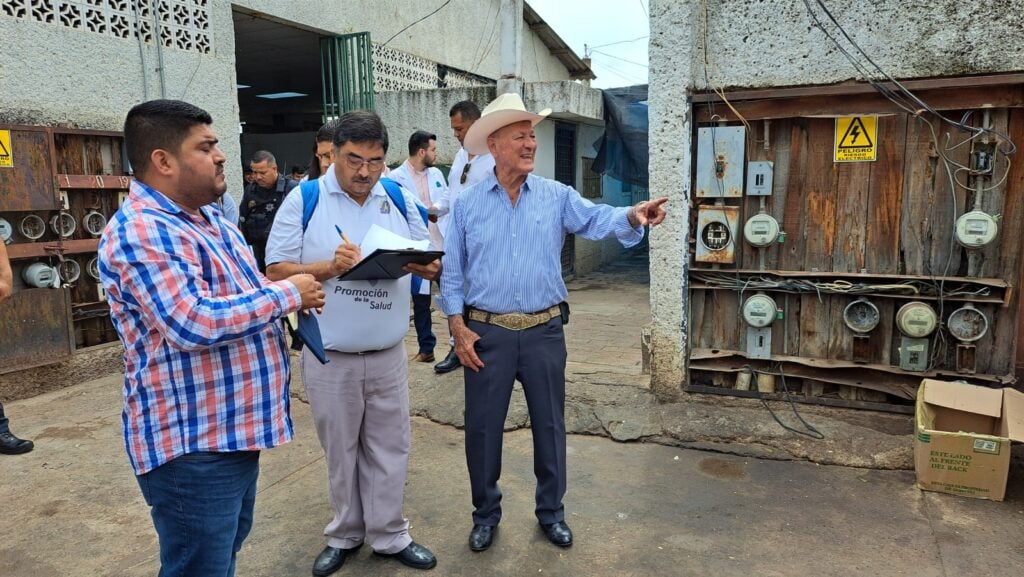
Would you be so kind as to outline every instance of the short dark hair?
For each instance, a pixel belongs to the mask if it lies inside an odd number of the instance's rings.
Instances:
[[[316,135],[315,142],[330,142],[333,144],[334,137],[341,119],[334,119],[321,126]]]
[[[268,151],[264,150],[260,150],[253,154],[250,162],[253,164],[264,162],[267,162],[268,166],[277,166],[276,159],[274,155]]]
[[[389,143],[387,130],[383,122],[375,112],[368,110],[354,110],[346,113],[339,118],[333,141],[334,148],[339,148],[347,142],[362,143],[379,143],[386,154]]]
[[[420,150],[428,149],[430,141],[436,141],[436,135],[422,130],[418,130],[411,135],[408,143],[409,157],[413,156]]]
[[[297,165],[293,165],[291,171],[292,175],[293,174],[297,172],[300,173],[304,173],[305,171],[303,167]]]
[[[131,108],[126,117],[124,125],[124,143],[129,162],[135,174],[143,174],[149,169],[150,155],[154,150],[161,149],[176,155],[193,127],[197,125],[210,125],[213,121],[211,115],[204,110],[186,102],[175,100],[158,99],[141,103]]]
[[[472,101],[466,100],[459,102],[452,106],[449,113],[449,117],[454,117],[456,113],[460,114],[461,118],[465,120],[475,120],[481,118],[481,111],[477,104]]]

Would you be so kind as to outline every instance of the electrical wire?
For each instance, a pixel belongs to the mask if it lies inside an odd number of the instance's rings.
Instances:
[[[894,92],[872,78],[873,74],[840,44],[837,38],[827,31],[815,12],[809,0],[804,0],[805,7],[814,23],[864,76],[873,86],[889,99],[908,112],[915,115],[921,110],[926,110],[944,122],[961,130],[977,134],[984,133],[992,134],[999,140],[1007,144],[1010,148],[1003,153],[1010,156],[1017,151],[1016,144],[1006,135],[989,127],[974,127],[966,125],[964,119],[958,122],[944,116],[915,95],[876,63],[853,39],[836,19],[822,0],[814,0],[817,4],[846,40],[873,68],[876,73],[898,88],[899,92]]]
[[[382,46],[386,46],[391,41],[398,36],[410,28],[423,21],[431,16],[435,14],[448,5],[452,0],[446,0],[445,2],[433,11],[408,25],[397,32],[395,34],[382,44]]]
[[[603,55],[626,63],[645,68],[649,68],[649,65],[636,62],[616,56],[606,52],[600,50],[592,49],[590,53],[595,53]]]
[[[752,373],[765,374],[780,377],[785,399],[790,405],[792,412],[803,425],[806,430],[803,431],[789,426],[782,422],[782,421],[770,406],[764,396],[760,396],[760,400],[762,404],[768,411],[775,421],[784,429],[794,433],[820,440],[825,439],[825,435],[819,430],[804,419],[797,409],[786,382],[785,375],[780,362],[777,366],[777,372],[756,369],[747,364],[743,366]]]

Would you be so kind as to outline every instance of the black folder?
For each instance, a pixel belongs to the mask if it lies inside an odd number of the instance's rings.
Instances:
[[[442,257],[444,251],[424,251],[412,249],[377,249],[351,269],[336,279],[340,281],[391,279],[397,279],[408,274],[403,268],[406,264],[412,263],[421,264],[428,264]]]

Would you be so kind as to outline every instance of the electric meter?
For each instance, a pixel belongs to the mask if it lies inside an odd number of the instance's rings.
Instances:
[[[775,319],[777,312],[777,306],[774,300],[767,295],[761,294],[749,297],[744,303],[742,309],[742,315],[744,320],[751,326],[757,328],[762,328],[771,325]]]
[[[64,283],[69,284],[76,282],[80,278],[81,270],[80,264],[76,260],[68,259],[60,263],[57,268],[60,278]]]
[[[756,247],[765,247],[774,243],[778,237],[780,228],[776,219],[770,215],[764,213],[760,213],[748,219],[744,227],[744,238],[752,245]]]
[[[964,342],[973,342],[978,340],[986,334],[988,329],[988,321],[985,315],[971,304],[966,305],[950,314],[947,323],[947,328],[952,335],[957,339]]]
[[[24,268],[22,272],[22,277],[25,283],[36,288],[45,288],[56,287],[58,283],[58,272],[52,267],[40,262],[36,262]]]
[[[77,224],[74,218],[68,213],[61,212],[53,216],[50,221],[50,225],[53,232],[62,238],[68,238],[73,235],[77,227]]]
[[[30,240],[38,240],[46,233],[46,225],[42,218],[34,214],[29,214],[22,219],[19,224],[19,230],[24,237]]]
[[[705,225],[700,232],[700,240],[702,245],[710,251],[719,251],[725,249],[731,242],[731,232],[726,222],[713,221]]]
[[[860,298],[848,304],[845,308],[843,314],[844,323],[852,331],[859,334],[864,334],[873,330],[880,323],[880,314],[878,308],[872,303],[866,299]]]
[[[95,211],[91,211],[84,216],[83,223],[85,230],[93,236],[100,236],[105,228],[107,221],[106,217],[102,213]]]
[[[903,305],[896,313],[896,323],[899,330],[908,337],[921,338],[928,336],[936,329],[938,320],[935,312],[929,305],[918,301],[913,301]]]
[[[992,242],[998,231],[998,224],[993,216],[981,211],[976,210],[964,214],[957,219],[955,227],[955,236],[957,241],[966,248],[980,248]]]
[[[12,242],[13,228],[10,223],[7,219],[0,218],[0,238],[5,244],[9,244]]]
[[[96,281],[100,281],[100,274],[98,268],[98,256],[94,256],[87,262],[86,267],[86,273]]]

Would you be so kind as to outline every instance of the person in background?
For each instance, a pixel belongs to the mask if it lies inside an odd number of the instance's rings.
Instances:
[[[436,135],[423,131],[416,131],[410,137],[408,144],[409,156],[405,162],[390,173],[389,177],[416,195],[420,201],[428,209],[432,207],[446,194],[447,186],[442,172],[434,166],[437,154]],[[413,295],[414,324],[416,329],[419,349],[412,361],[426,363],[433,362],[436,337],[432,332],[430,282],[422,282],[419,293]],[[435,250],[443,250],[443,240],[437,225],[435,216],[431,216],[428,228],[430,235],[430,249]]]
[[[489,549],[502,516],[500,479],[503,432],[514,381],[520,380],[527,402],[534,448],[534,470],[537,480],[535,514],[548,541],[564,548],[574,543],[562,501],[567,487],[565,421],[564,417],[566,350],[563,326],[568,320],[567,292],[561,275],[560,252],[565,233],[572,233],[593,241],[615,236],[626,248],[641,242],[645,225],[657,225],[665,219],[665,198],[642,202],[630,208],[597,205],[585,199],[572,187],[532,174],[537,150],[534,126],[550,113],[550,108],[535,114],[526,111],[520,95],[507,92],[488,105],[464,137],[464,148],[471,154],[490,152],[495,162],[494,172],[454,200],[445,242],[440,300],[456,342],[456,351],[465,370],[465,445],[474,511],[469,543],[472,552]]]
[[[334,156],[333,137],[338,125],[339,119],[334,119],[322,125],[316,134],[314,148],[313,157],[310,162],[310,167],[308,172],[303,181],[310,180],[314,180],[327,173],[328,169],[334,161]]]
[[[292,167],[291,173],[290,175],[291,179],[297,182],[302,180],[305,176],[305,171],[301,167],[296,165]]]
[[[244,191],[239,216],[239,227],[250,246],[258,264],[260,272],[265,272],[265,250],[267,239],[277,211],[288,192],[299,183],[279,173],[274,155],[262,149],[253,155],[250,165],[255,177],[254,182]]]
[[[462,192],[493,174],[494,160],[490,153],[485,150],[477,154],[468,152],[463,143],[468,131],[481,115],[480,109],[474,102],[466,100],[456,103],[450,110],[450,124],[454,134],[462,146],[456,155],[448,176],[448,192],[437,202],[438,226],[442,237],[446,235],[450,220],[449,215],[450,206]],[[444,359],[434,367],[436,373],[443,374],[454,370],[462,366],[456,353],[454,337],[449,338],[450,350]]]
[[[236,227],[238,226],[239,213],[237,201],[234,198],[229,192],[225,192],[218,200],[216,203],[218,207],[222,212],[225,219]]]
[[[12,455],[28,453],[34,449],[33,441],[20,439],[10,432],[9,421],[5,414],[2,402],[0,402],[0,454],[8,454]],[[13,293],[13,277],[12,268],[8,256],[5,243],[0,239],[0,307]]]
[[[107,225],[98,243],[99,270],[112,321],[125,350],[123,425],[125,449],[156,529],[160,549],[161,577],[234,576],[237,553],[252,526],[261,451],[290,441],[293,433],[289,412],[290,360],[280,319],[291,312],[323,306],[324,292],[311,274],[297,274],[271,283],[260,272],[238,229],[227,224],[220,212],[208,206],[226,191],[224,159],[208,112],[180,100],[155,100],[136,105],[128,112],[124,127],[124,144],[135,175],[128,198]]]

